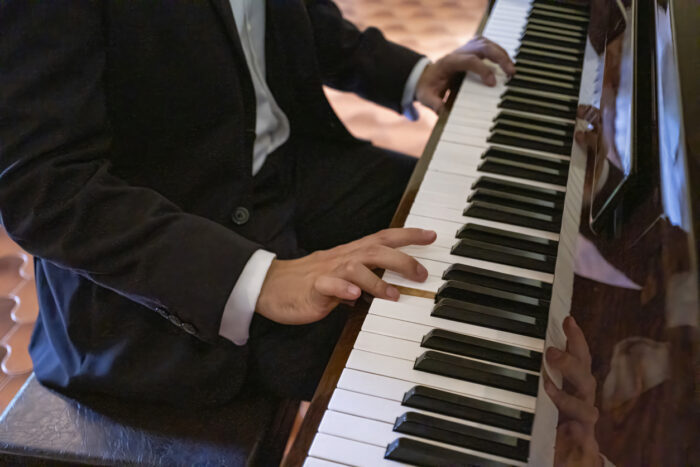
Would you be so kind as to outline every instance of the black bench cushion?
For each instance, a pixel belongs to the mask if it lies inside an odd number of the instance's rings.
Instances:
[[[257,464],[260,456],[264,456],[266,431],[275,416],[279,401],[260,397],[249,397],[224,407],[213,408],[181,409],[163,406],[149,406],[104,399],[90,400],[90,406],[62,396],[41,386],[33,374],[0,418],[0,465],[39,465],[45,463],[86,464],[95,465],[232,466]]]

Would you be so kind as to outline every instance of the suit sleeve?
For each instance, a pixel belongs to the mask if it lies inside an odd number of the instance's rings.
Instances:
[[[401,113],[401,104],[403,91],[408,78],[414,66],[422,56],[407,48],[387,40],[378,29],[371,27],[361,32],[351,23],[343,18],[339,8],[330,0],[311,0],[306,3],[313,30],[317,56],[324,84],[340,90],[354,92],[362,97]]]
[[[197,337],[212,342],[217,341],[222,312],[232,287],[249,258],[260,247],[212,221],[186,213],[154,190],[130,185],[110,172],[111,135],[104,95],[103,76],[105,63],[104,34],[99,2],[84,0],[47,1],[4,0],[0,4],[0,214],[3,225],[14,240],[30,253],[83,276],[98,284],[166,316],[173,316],[194,326]]]

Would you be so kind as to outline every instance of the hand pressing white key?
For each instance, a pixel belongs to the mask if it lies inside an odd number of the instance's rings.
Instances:
[[[409,245],[427,245],[436,241],[435,231],[412,228],[397,228],[384,230],[347,244],[323,251],[319,251],[296,260],[273,260],[262,286],[255,311],[268,319],[284,324],[304,324],[317,321],[325,317],[342,301],[356,300],[364,290],[375,297],[392,300],[399,299],[399,291],[378,277],[371,269],[383,269],[396,272],[411,280],[422,282],[428,278],[428,272],[417,260],[397,249]]]
[[[437,112],[443,105],[443,99],[452,79],[456,74],[464,72],[473,72],[479,75],[483,83],[489,86],[496,86],[496,80],[493,69],[482,60],[487,59],[499,65],[507,75],[515,74],[515,66],[505,50],[497,44],[484,37],[478,36],[456,50],[448,54],[426,67],[419,80],[416,89],[416,97],[418,101]]]

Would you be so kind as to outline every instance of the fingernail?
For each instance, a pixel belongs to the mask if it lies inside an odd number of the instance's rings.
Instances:
[[[489,75],[486,79],[486,83],[490,86],[495,86],[496,82],[496,79],[494,75]]]
[[[359,296],[359,295],[361,292],[360,288],[354,285],[349,285],[347,288],[348,293],[353,296]]]
[[[422,279],[427,278],[428,274],[427,270],[424,266],[419,263],[416,268],[417,277]]]
[[[560,359],[563,354],[563,352],[558,349],[554,347],[549,347],[547,350],[547,359],[550,360],[556,361],[556,360]]]
[[[434,237],[436,235],[435,231],[429,230],[423,230],[423,235],[426,239],[430,239]]]
[[[399,297],[399,290],[392,286],[388,286],[386,290],[386,293],[388,297],[396,301]]]

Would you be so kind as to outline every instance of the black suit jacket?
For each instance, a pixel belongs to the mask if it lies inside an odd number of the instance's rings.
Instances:
[[[252,210],[251,169],[255,122],[254,93],[228,0],[75,0],[49,1],[7,0],[0,2],[0,210],[3,224],[14,240],[36,257],[36,277],[41,310],[30,348],[38,378],[47,385],[69,392],[96,391],[127,397],[215,404],[229,399],[239,390],[245,370],[246,347],[237,347],[217,335],[222,312],[232,287],[250,256],[260,246],[239,234],[231,216],[239,205]],[[268,0],[266,49],[269,85],[290,121],[293,135],[352,141],[323,96],[322,83],[351,91],[398,111],[406,77],[420,56],[388,41],[375,28],[361,32],[344,20],[332,1]]]

